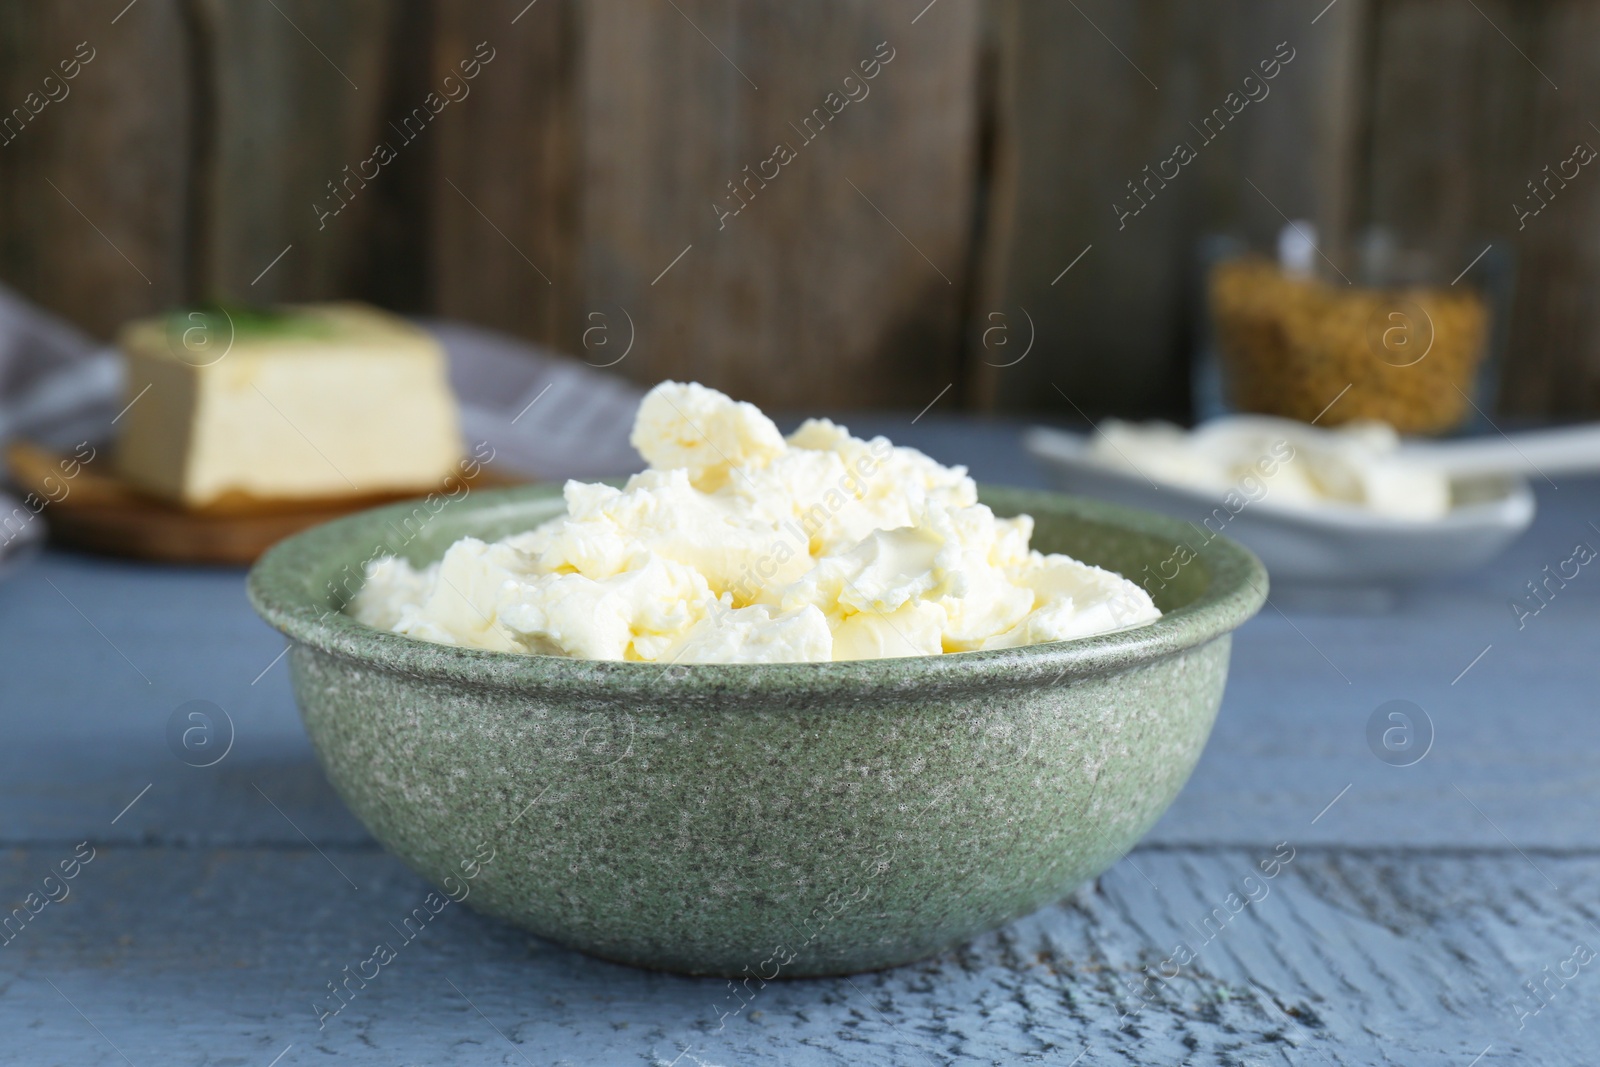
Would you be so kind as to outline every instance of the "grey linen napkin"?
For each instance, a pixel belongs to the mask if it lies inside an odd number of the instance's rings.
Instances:
[[[644,465],[627,440],[643,390],[621,378],[544,347],[489,330],[446,320],[420,320],[446,350],[451,384],[459,403],[463,435],[470,450],[482,442],[494,449],[493,468],[546,481],[616,477],[638,471]],[[0,444],[19,437],[61,449],[80,441],[110,443],[123,405],[123,368],[114,348],[104,346],[5,287],[0,285]],[[41,538],[41,523],[20,520],[34,512],[21,502],[0,492],[0,525],[10,516],[11,536],[0,531],[0,569]]]
[[[483,440],[496,449],[494,464],[546,480],[595,479],[625,475],[641,469],[643,462],[627,440],[644,391],[622,378],[533,344],[463,323],[424,319],[420,324],[433,333],[448,352],[451,384],[460,405],[463,434],[470,445]]]

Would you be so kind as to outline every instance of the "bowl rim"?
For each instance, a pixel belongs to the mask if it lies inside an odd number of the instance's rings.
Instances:
[[[314,526],[274,544],[251,568],[246,582],[248,598],[262,618],[294,642],[356,664],[422,679],[481,687],[549,691],[593,698],[601,686],[607,697],[655,695],[664,683],[688,692],[733,693],[787,691],[861,695],[905,691],[910,685],[949,687],[1035,686],[1063,684],[1075,678],[1121,670],[1200,646],[1234,630],[1258,611],[1268,596],[1268,574],[1257,556],[1222,535],[1200,535],[1192,524],[1143,510],[1059,492],[980,484],[979,499],[1003,513],[1057,514],[1173,541],[1175,554],[1182,545],[1204,566],[1208,581],[1200,595],[1151,623],[1081,638],[1004,649],[889,659],[759,664],[683,664],[593,660],[442,645],[372,628],[335,609],[318,577],[332,560],[374,558],[351,547],[379,544],[390,521],[414,515],[418,500],[383,505]],[[561,496],[561,485],[541,484],[472,492],[447,506],[482,511],[513,512]]]

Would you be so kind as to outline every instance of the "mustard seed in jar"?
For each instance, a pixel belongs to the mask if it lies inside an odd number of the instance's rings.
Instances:
[[[1287,273],[1266,258],[1246,257],[1216,264],[1210,274],[1210,304],[1231,403],[1240,410],[1310,420],[1323,413],[1321,423],[1336,424],[1359,419],[1378,419],[1405,433],[1440,433],[1456,427],[1467,414],[1475,377],[1486,347],[1488,312],[1483,298],[1473,290],[1421,286],[1384,289],[1330,284],[1314,277]]]

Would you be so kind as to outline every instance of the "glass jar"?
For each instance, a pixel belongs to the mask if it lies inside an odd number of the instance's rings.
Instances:
[[[1509,290],[1507,261],[1493,255],[1492,245],[1453,279],[1440,280],[1428,255],[1399,249],[1392,237],[1381,230],[1368,231],[1361,243],[1360,264],[1349,277],[1321,255],[1311,223],[1295,221],[1281,231],[1275,258],[1228,239],[1213,239],[1203,251],[1206,310],[1218,378],[1201,408],[1209,407],[1282,416],[1329,426],[1356,420],[1382,420],[1404,434],[1438,434],[1453,431],[1492,405],[1495,334]]]

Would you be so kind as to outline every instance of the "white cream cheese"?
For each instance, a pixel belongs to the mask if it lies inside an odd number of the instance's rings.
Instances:
[[[566,515],[493,544],[465,537],[450,547],[441,561],[419,571],[395,557],[373,561],[349,611],[368,625],[439,643],[596,659],[696,663],[824,661],[930,655],[1062,640],[1150,622],[1160,615],[1143,587],[1064,555],[1030,551],[1031,517],[998,518],[981,503],[964,468],[946,468],[914,449],[893,446],[883,437],[864,442],[828,420],[810,420],[786,440],[760,410],[699,385],[664,382],[645,396],[630,439],[651,467],[620,488],[575,482],[565,485]]]
[[[1384,422],[1356,422],[1329,430],[1278,417],[1243,415],[1215,419],[1190,431],[1162,422],[1137,424],[1105,419],[1090,444],[1090,455],[1100,462],[1149,479],[1220,494],[1231,491],[1293,507],[1351,506],[1391,518],[1426,521],[1442,518],[1451,508],[1450,477],[1438,467],[1403,455],[1397,433]]]

